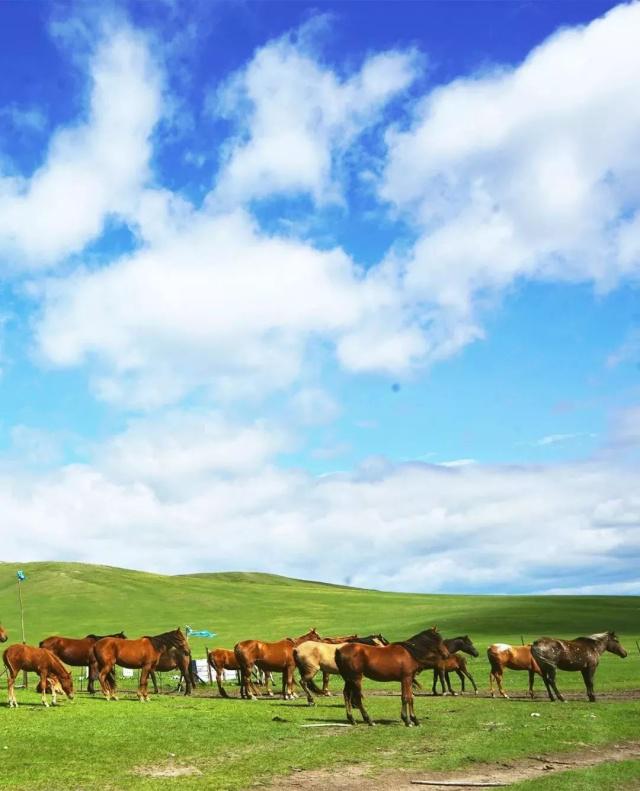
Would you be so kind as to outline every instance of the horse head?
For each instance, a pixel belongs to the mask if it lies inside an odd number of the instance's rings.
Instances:
[[[459,649],[473,657],[478,657],[479,653],[473,644],[471,640],[468,635],[466,635],[460,638],[461,644],[460,649]]]
[[[622,658],[628,657],[628,654],[613,631],[609,631],[607,634],[607,641],[605,650],[617,655]]]
[[[314,626],[310,631],[300,637],[296,638],[295,642],[299,644],[300,643],[306,641],[314,641],[321,642],[322,639]]]
[[[0,624],[0,642],[5,642],[9,639],[7,633],[4,628]]]
[[[389,646],[389,641],[380,633],[371,636],[375,645],[382,646]]]

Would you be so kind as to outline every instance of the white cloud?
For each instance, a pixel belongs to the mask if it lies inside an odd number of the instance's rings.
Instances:
[[[586,436],[593,437],[594,435],[590,434],[586,435],[582,433],[565,433],[563,434],[557,434],[547,435],[535,441],[532,445],[542,447],[562,443]]]
[[[400,319],[387,323],[386,319],[401,311],[398,293],[374,272],[365,274],[339,249],[320,251],[301,242],[263,235],[246,214],[239,212],[223,215],[192,214],[182,227],[167,221],[154,243],[100,270],[51,279],[42,285],[43,313],[36,330],[39,353],[50,365],[69,366],[95,361],[94,386],[98,395],[108,400],[150,408],[175,401],[200,386],[219,397],[257,397],[272,388],[291,385],[299,375],[306,346],[314,337],[338,343],[338,354],[348,368],[388,370],[403,369],[413,349],[405,344],[393,345]],[[384,354],[371,353],[365,362],[345,358],[344,347],[361,327],[377,326],[377,337]]]
[[[221,429],[214,419],[211,440],[197,438],[196,425],[180,419],[164,435],[149,424],[135,427],[97,452],[95,466],[71,466],[35,477],[0,474],[0,502],[5,528],[3,556],[25,560],[64,558],[122,564],[122,547],[127,546],[127,566],[174,572],[221,569],[253,569],[388,589],[426,591],[447,590],[563,590],[608,584],[610,590],[636,584],[640,535],[639,478],[637,468],[598,463],[527,467],[488,467],[478,464],[454,468],[421,464],[365,466],[361,471],[321,477],[273,468],[267,458],[277,445],[262,429]],[[243,451],[245,431],[254,432],[255,451]],[[315,550],[319,539],[332,551],[318,554]],[[197,487],[181,486],[193,475],[198,481]],[[229,449],[229,465],[224,460],[223,448]],[[194,462],[188,457],[193,444]]]
[[[43,164],[30,177],[0,176],[0,242],[3,258],[12,266],[43,267],[84,248],[87,243],[98,237],[108,216],[127,213],[137,192],[147,179],[151,149],[150,137],[161,111],[161,76],[143,37],[129,28],[113,29],[99,45],[90,63],[90,93],[85,119],[72,126],[61,128],[53,135]]]
[[[388,102],[409,86],[417,74],[416,53],[388,51],[370,56],[356,73],[344,78],[317,60],[306,45],[304,36],[287,35],[260,48],[246,68],[233,75],[218,91],[212,105],[213,111],[234,121],[238,129],[236,138],[228,145],[213,200],[231,205],[278,194],[307,193],[318,203],[341,198],[335,172],[340,157],[364,129],[380,120],[381,112]]]
[[[637,75],[640,71],[640,4],[622,5],[584,27],[561,30],[537,48],[516,68],[497,69],[435,88],[417,107],[409,129],[395,129],[387,134],[388,160],[379,192],[415,227],[418,239],[408,254],[401,256],[408,298],[424,305],[434,320],[431,333],[441,324],[458,329],[458,341],[445,350],[437,342],[426,354],[431,359],[446,355],[477,337],[483,303],[521,278],[593,283],[600,289],[610,288],[626,275],[637,274],[640,261],[640,110]]]

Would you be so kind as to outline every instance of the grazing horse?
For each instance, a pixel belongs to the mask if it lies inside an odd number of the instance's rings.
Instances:
[[[458,656],[456,652],[461,651],[473,657],[478,657],[479,654],[468,635],[443,640],[450,654],[447,659],[438,660],[433,672],[432,694],[437,695],[436,686],[439,679],[442,690],[445,694],[445,679],[450,695],[456,695],[451,686],[449,673],[454,671],[460,679],[463,693],[465,689],[465,676],[470,680],[476,695],[478,691],[476,683],[467,669],[464,657]]]
[[[608,651],[622,658],[627,657],[627,652],[621,644],[613,630],[571,640],[563,640],[544,637],[535,641],[531,649],[534,657],[539,666],[550,700],[554,701],[554,692],[557,699],[564,702],[564,698],[557,689],[555,678],[557,669],[568,671],[581,671],[590,703],[596,701],[593,680],[602,653]]]
[[[95,644],[105,636],[90,634],[83,638],[70,638],[59,636],[51,636],[39,642],[39,646],[50,651],[67,664],[73,666],[88,666],[88,692],[93,695],[95,691],[94,684],[98,677],[98,665],[92,649]],[[126,638],[124,631],[106,636],[109,637]],[[115,675],[109,681],[111,685],[115,686]]]
[[[141,702],[148,702],[148,679],[150,672],[156,670],[164,653],[175,647],[178,654],[184,654],[190,657],[190,648],[182,630],[178,629],[155,636],[145,636],[135,640],[107,637],[95,643],[93,649],[99,668],[99,679],[103,694],[108,699],[117,699],[115,691],[108,682],[108,677],[116,664],[123,667],[141,670],[138,692],[138,697]],[[191,674],[187,673],[186,678],[189,684]]]
[[[6,642],[8,639],[8,635],[7,633],[1,624],[0,625],[0,642]]]
[[[285,700],[294,698],[293,687],[293,673],[295,666],[293,655],[293,649],[301,643],[311,640],[320,642],[321,638],[314,627],[307,633],[297,638],[288,638],[275,642],[269,643],[256,640],[248,640],[240,642],[234,647],[234,652],[241,674],[241,697],[248,699],[256,699],[256,690],[251,680],[251,675],[254,665],[264,671],[282,673],[282,693]],[[270,695],[269,685],[267,681],[267,691]]]
[[[500,695],[507,699],[509,698],[502,685],[504,668],[515,670],[527,670],[529,675],[529,697],[534,698],[533,687],[535,674],[542,675],[536,660],[532,655],[531,645],[516,646],[504,643],[495,643],[488,647],[487,654],[491,669],[489,676],[491,698],[495,696],[494,689],[494,680],[496,681]]]
[[[365,722],[369,725],[373,723],[363,704],[362,683],[363,676],[378,681],[400,681],[402,696],[401,717],[406,726],[419,725],[413,706],[413,695],[412,684],[415,674],[424,667],[431,666],[437,658],[446,659],[450,653],[437,629],[433,627],[417,634],[405,641],[393,643],[386,646],[371,646],[354,643],[347,644],[336,650],[336,663],[345,682],[344,697],[347,719],[350,724],[355,725],[352,710],[353,705],[358,707]]]
[[[336,650],[348,643],[356,643],[381,646],[390,644],[381,634],[364,637],[353,636],[335,643],[335,638],[329,639],[325,638],[322,642],[312,641],[303,642],[293,650],[294,661],[301,677],[301,686],[307,696],[309,706],[315,705],[311,691],[318,695],[327,696],[331,694],[328,689],[329,675],[340,673],[336,664],[335,657]],[[323,674],[323,689],[318,688],[313,679],[320,669]]]
[[[46,699],[46,690],[50,686],[53,705],[57,702],[56,694],[60,689],[69,699],[73,699],[73,683],[71,675],[58,658],[48,650],[21,644],[12,644],[3,653],[3,660],[8,676],[8,692],[9,708],[18,707],[14,687],[16,677],[20,671],[36,672],[40,678],[40,687],[42,694],[42,702],[45,707],[49,705]]]

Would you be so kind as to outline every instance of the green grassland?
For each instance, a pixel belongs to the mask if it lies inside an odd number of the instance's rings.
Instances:
[[[546,634],[569,637],[614,628],[630,652],[626,661],[606,654],[596,675],[596,692],[618,694],[618,699],[602,698],[595,706],[585,702],[580,674],[560,674],[560,689],[580,696],[563,706],[548,703],[537,680],[538,698],[532,702],[525,698],[526,673],[507,673],[504,681],[516,700],[419,697],[415,705],[424,727],[406,730],[399,721],[400,698],[376,695],[375,685],[369,685],[368,709],[380,725],[375,728],[302,728],[315,722],[345,722],[338,678],[331,684],[337,696],[321,700],[313,710],[300,701],[218,699],[211,688],[200,689],[193,698],[165,694],[142,706],[131,694],[111,703],[81,694],[55,709],[43,710],[33,689],[18,692],[20,709],[12,711],[0,704],[0,789],[156,788],[161,787],[239,789],[275,782],[277,777],[304,769],[359,764],[374,776],[380,769],[457,769],[487,761],[506,761],[530,755],[638,739],[640,732],[640,699],[622,697],[627,690],[640,690],[640,658],[634,642],[640,638],[640,597],[501,597],[395,594],[314,583],[260,574],[202,574],[171,577],[83,564],[44,563],[23,565],[28,580],[22,585],[27,641],[33,645],[49,634],[79,635],[125,630],[130,637],[160,632],[187,624],[216,631],[215,640],[191,639],[194,656],[204,656],[205,646],[229,646],[246,637],[273,639],[300,634],[315,626],[321,634],[381,632],[390,639],[401,639],[435,623],[445,636],[469,633],[482,654],[468,665],[486,695],[488,668],[483,649],[494,640],[519,643]],[[20,637],[14,564],[0,564],[0,619],[14,642]],[[575,786],[559,775],[530,782],[522,788],[606,788],[599,769],[575,771]],[[640,773],[636,761],[618,767],[618,788],[632,788]],[[398,693],[398,685],[389,684],[385,690]]]

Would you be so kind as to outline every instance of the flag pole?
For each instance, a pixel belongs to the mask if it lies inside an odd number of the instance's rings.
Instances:
[[[18,596],[20,612],[21,625],[22,641],[23,645],[26,643],[24,620],[24,611],[21,590],[21,582],[26,578],[24,572],[21,570],[16,573],[17,580]],[[28,674],[25,669],[23,672],[23,685],[26,690],[28,687]]]

